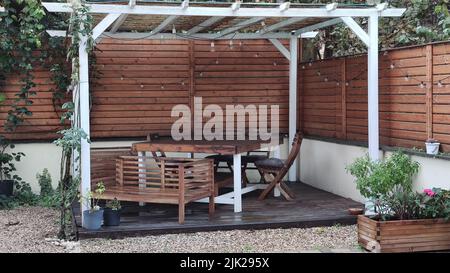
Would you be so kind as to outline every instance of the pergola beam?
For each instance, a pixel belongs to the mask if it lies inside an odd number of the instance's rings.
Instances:
[[[211,17],[208,19],[204,21],[199,25],[195,26],[189,30],[188,30],[187,34],[190,35],[197,33],[207,28],[224,19],[226,17],[220,16],[216,17]]]
[[[296,18],[290,18],[277,23],[269,26],[263,29],[261,29],[259,33],[263,34],[266,33],[275,31],[279,29],[305,20],[308,18],[298,17]]]
[[[367,17],[371,16],[392,17],[397,17],[402,16],[406,9],[402,8],[388,8],[381,11],[375,7],[365,8],[338,8],[329,12],[324,7],[314,8],[290,8],[284,11],[279,8],[269,8],[265,7],[249,8],[241,8],[234,10],[228,7],[194,7],[190,6],[186,8],[179,6],[152,6],[136,5],[133,9],[127,5],[107,4],[86,4],[90,13],[137,14],[165,15],[168,16],[172,15],[181,16],[205,16],[210,17],[214,16],[237,17],[316,17],[320,18],[327,17]],[[69,13],[73,11],[71,4],[67,3],[43,2],[42,4],[49,12],[65,12]]]
[[[263,18],[265,17],[254,17],[241,22],[235,25],[220,31],[217,35],[216,38],[218,38],[225,35],[236,32],[241,29],[244,28],[248,27],[265,19]]]
[[[300,34],[316,30],[326,27],[342,23],[342,19],[340,18],[335,18],[333,19],[332,19],[315,24],[296,30],[295,33],[296,35],[300,35]]]
[[[108,37],[116,39],[146,39],[150,40],[155,39],[161,40],[188,39],[198,38],[201,39],[215,39],[219,40],[238,39],[288,39],[293,35],[285,32],[260,34],[261,33],[233,33],[222,36],[217,38],[217,34],[203,33],[198,33],[194,35],[179,33],[175,34],[171,33],[163,33],[155,34],[147,32],[146,33],[120,32],[121,33],[104,32],[104,37],[100,34],[100,38],[108,38]],[[47,30],[46,32],[52,37],[65,37],[67,33],[62,30]],[[297,36],[300,38],[313,38],[319,33],[315,32],[307,32]]]
[[[269,39],[269,40],[283,55],[283,56],[289,60],[291,59],[291,55],[288,49],[277,39]]]
[[[165,30],[167,26],[173,23],[179,16],[172,15],[168,17],[154,29],[150,32],[153,34],[156,34],[161,32],[161,31]]]
[[[360,26],[353,18],[349,17],[342,17],[341,19],[359,38],[360,39],[367,45],[365,46],[369,46],[370,41],[369,36]]]
[[[95,40],[100,37],[101,34],[113,23],[120,17],[120,14],[109,14],[104,18],[96,25],[92,31],[92,36],[93,40]]]

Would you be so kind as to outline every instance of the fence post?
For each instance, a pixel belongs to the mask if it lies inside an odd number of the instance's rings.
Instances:
[[[433,46],[434,45],[430,44],[426,46],[426,130],[427,138],[433,138]]]

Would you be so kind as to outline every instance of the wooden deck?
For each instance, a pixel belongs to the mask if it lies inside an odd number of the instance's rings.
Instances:
[[[195,203],[186,205],[186,219],[183,225],[178,224],[178,207],[174,205],[148,204],[141,208],[135,203],[123,203],[122,216],[122,222],[120,226],[114,227],[104,227],[97,231],[91,231],[78,227],[79,238],[104,237],[115,238],[127,236],[134,236],[148,234],[179,233],[236,229],[255,229],[301,227],[326,226],[337,224],[356,224],[356,217],[348,215],[347,208],[352,207],[362,207],[360,203],[317,189],[302,183],[287,183],[296,194],[296,198],[292,201],[287,201],[281,197],[276,198],[272,196],[262,201],[257,201],[258,191],[252,192],[245,195],[243,199],[243,213],[233,213],[233,206],[227,205],[217,205],[215,216],[208,220],[208,204]],[[79,224],[79,207],[75,206],[75,214]]]

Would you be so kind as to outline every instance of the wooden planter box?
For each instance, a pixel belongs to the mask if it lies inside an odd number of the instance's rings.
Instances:
[[[358,229],[358,243],[367,250],[374,252],[380,252],[384,253],[391,252],[408,252],[431,251],[450,250],[450,222],[443,219],[398,220],[396,221],[379,221],[371,219],[363,215],[359,215],[357,223]]]

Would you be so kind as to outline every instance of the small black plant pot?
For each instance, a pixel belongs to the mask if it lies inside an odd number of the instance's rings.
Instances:
[[[8,197],[13,195],[14,184],[14,180],[1,180],[0,183],[0,195],[3,195],[8,196]]]
[[[110,208],[105,208],[104,211],[104,225],[107,226],[116,226],[120,225],[120,218],[121,210],[113,210]]]

